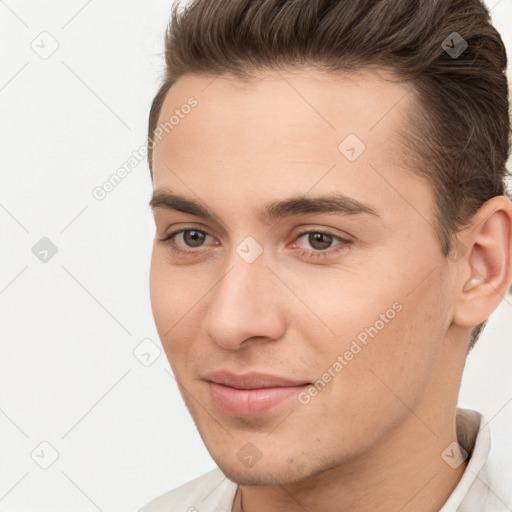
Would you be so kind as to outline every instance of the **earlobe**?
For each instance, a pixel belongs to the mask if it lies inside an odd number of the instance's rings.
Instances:
[[[475,326],[487,319],[498,306],[508,291],[512,281],[512,203],[506,196],[496,196],[482,205],[473,218],[472,225],[465,231],[464,243],[468,249],[464,258],[457,263],[464,269],[459,296],[454,309],[454,323],[463,326]]]

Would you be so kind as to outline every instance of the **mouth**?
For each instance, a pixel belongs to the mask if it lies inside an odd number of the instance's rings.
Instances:
[[[253,373],[242,375],[237,375],[227,372],[213,372],[203,377],[209,387],[210,397],[215,404],[223,413],[234,416],[253,417],[259,416],[269,411],[276,406],[293,397],[311,385],[311,382],[290,379],[274,375],[259,373]]]

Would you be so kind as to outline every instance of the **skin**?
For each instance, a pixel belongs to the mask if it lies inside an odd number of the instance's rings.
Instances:
[[[244,512],[287,511],[437,511],[455,488],[468,461],[453,470],[440,455],[455,439],[456,404],[471,328],[490,315],[511,283],[510,201],[504,197],[491,199],[478,212],[472,225],[458,236],[468,251],[457,261],[444,258],[433,228],[435,205],[430,184],[407,167],[396,140],[396,130],[405,123],[404,112],[415,107],[414,94],[379,70],[368,70],[346,76],[305,68],[263,72],[247,83],[227,76],[184,76],[169,90],[159,117],[164,122],[193,95],[199,104],[155,145],[153,156],[154,191],[167,189],[208,206],[218,217],[217,221],[161,207],[153,208],[156,228],[150,275],[151,302],[157,330],[186,404],[212,458],[229,478],[241,485],[233,511],[239,511],[241,494]],[[212,401],[207,384],[201,377],[210,370],[227,370],[239,374],[255,371],[315,382],[347,351],[360,332],[373,325],[396,302],[402,308],[323,389],[305,405],[293,398],[254,418],[225,415]],[[257,215],[265,203],[298,195],[310,197],[337,191],[375,208],[379,216],[307,213],[277,220],[264,220]],[[366,150],[352,163],[338,149],[338,145],[351,132],[364,142]],[[264,252],[249,264],[235,250],[248,235],[256,239]],[[207,235],[201,245],[180,233],[173,238],[176,247],[193,252],[181,255],[161,239],[180,229],[198,230]],[[251,442],[262,456],[251,468],[242,464],[236,452]],[[323,246],[300,232],[332,232]]]

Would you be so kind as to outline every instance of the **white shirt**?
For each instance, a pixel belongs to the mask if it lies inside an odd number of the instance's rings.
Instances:
[[[512,503],[507,503],[502,496],[498,496],[494,490],[494,484],[500,477],[499,470],[492,457],[489,456],[491,446],[489,427],[486,420],[480,413],[464,409],[458,409],[457,424],[458,441],[470,455],[469,461],[460,481],[439,512],[512,512]],[[225,477],[221,470],[218,468],[166,493],[152,501],[137,512],[231,512],[237,488],[236,484]]]

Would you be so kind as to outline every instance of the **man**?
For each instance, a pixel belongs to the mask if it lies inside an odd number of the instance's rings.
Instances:
[[[186,405],[218,469],[156,499],[141,511],[221,511],[226,512],[331,511],[506,511],[510,507],[496,491],[498,483],[489,455],[489,425],[478,412],[456,408],[465,359],[488,317],[502,301],[512,281],[512,204],[504,189],[510,130],[505,48],[480,0],[197,0],[179,13],[175,5],[166,39],[166,77],[152,104],[149,125],[149,159],[154,189],[151,204],[156,226],[150,281],[152,307],[157,329]]]

